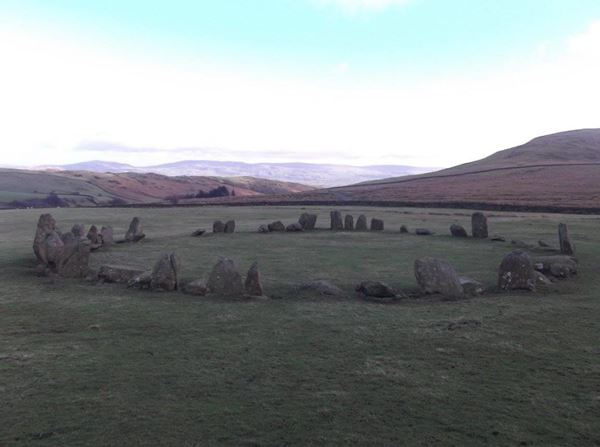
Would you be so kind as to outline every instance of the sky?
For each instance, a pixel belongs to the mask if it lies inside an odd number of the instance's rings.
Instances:
[[[600,127],[600,0],[71,0],[0,0],[0,149],[2,165],[27,166],[70,163],[89,160],[110,160],[142,166],[191,159],[285,162],[291,161],[361,165],[395,164],[434,167],[445,167],[482,158],[496,151],[521,144],[537,136],[571,129]]]

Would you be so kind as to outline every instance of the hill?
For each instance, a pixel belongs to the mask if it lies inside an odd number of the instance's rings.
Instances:
[[[0,169],[0,207],[49,206],[92,206],[116,204],[135,204],[185,201],[194,203],[192,198],[201,192],[208,196],[212,193],[233,194],[237,197],[261,196],[268,194],[284,194],[309,191],[314,188],[305,185],[245,177],[230,178],[185,176],[170,177],[165,175],[127,172],[123,173],[103,173],[84,171],[41,171],[6,169]]]
[[[189,160],[151,166],[137,166],[107,161],[94,160],[75,164],[46,166],[40,167],[44,169],[77,171],[82,170],[103,173],[122,173],[126,172],[147,173],[154,173],[169,176],[250,177],[323,187],[339,186],[391,177],[419,174],[432,171],[435,169],[398,165],[356,166],[328,164],[304,163],[249,163],[234,161]]]
[[[540,208],[572,210],[600,209],[600,129],[586,129],[555,134],[537,138],[523,145],[495,153],[484,159],[428,174],[390,178],[342,187],[317,190],[278,198],[282,201],[296,201],[318,203],[340,203],[353,202],[381,204],[387,203],[456,206]]]

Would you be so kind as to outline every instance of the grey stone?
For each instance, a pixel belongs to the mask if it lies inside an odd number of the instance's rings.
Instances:
[[[496,242],[506,242],[506,238],[500,235],[494,235],[491,239],[491,241]]]
[[[165,291],[173,291],[178,289],[179,281],[180,261],[175,253],[163,255],[155,264],[152,271],[151,276],[150,288],[154,290]]]
[[[109,283],[128,284],[131,280],[145,272],[145,270],[127,266],[113,265],[102,265],[98,273],[98,278],[103,281]]]
[[[317,216],[316,214],[304,213],[299,217],[299,222],[303,229],[307,231],[314,230],[316,226]]]
[[[233,261],[229,259],[221,259],[214,267],[209,277],[207,284],[208,290],[212,293],[224,296],[236,297],[244,295],[244,287],[242,282],[242,278]]]
[[[101,229],[100,234],[102,241],[103,246],[107,247],[113,245],[114,242],[113,229],[111,226],[103,226]]]
[[[342,215],[340,211],[331,211],[330,214],[330,229],[334,231],[342,231],[344,228],[342,217]]]
[[[459,298],[464,295],[463,287],[461,284],[460,279],[455,269],[448,263],[442,260],[429,257],[424,257],[415,261],[414,265],[415,277],[419,286],[424,293],[429,294],[440,294],[449,297]]]
[[[234,220],[230,220],[226,222],[224,229],[224,233],[230,234],[235,232],[236,224]]]
[[[464,238],[468,237],[467,231],[466,231],[464,227],[458,224],[452,224],[450,227],[450,231],[452,236],[455,237],[459,237]]]
[[[358,218],[356,222],[356,226],[355,227],[356,231],[368,231],[367,220],[366,216],[363,214],[358,217]]]
[[[190,235],[193,237],[198,237],[203,236],[206,232],[206,230],[202,229],[197,229]]]
[[[482,295],[485,290],[483,284],[471,278],[462,276],[459,279],[462,286],[464,294],[470,296],[475,296]]]
[[[570,256],[574,255],[574,247],[568,235],[567,225],[563,223],[560,223],[558,229],[559,240],[560,250],[562,254]]]
[[[400,233],[405,234],[409,233],[408,227],[405,225],[401,225],[400,229]]]
[[[208,289],[204,281],[199,279],[193,281],[186,284],[183,288],[184,293],[197,296],[204,296],[208,294]]]
[[[419,228],[415,229],[415,234],[419,236],[424,236],[433,235],[432,231],[428,230],[430,229],[422,228]]]
[[[85,226],[82,224],[76,224],[72,226],[71,232],[75,237],[81,238],[86,237]]]
[[[533,259],[534,268],[543,274],[553,276],[559,278],[566,278],[572,276],[577,275],[578,271],[578,264],[577,259],[571,256],[561,255],[556,255],[554,256],[540,256]]]
[[[125,241],[132,242],[137,242],[143,239],[145,236],[141,222],[141,221],[138,217],[134,217],[131,222],[125,236]]]
[[[499,267],[498,282],[498,288],[505,290],[512,290],[521,289],[534,291],[536,286],[536,280],[533,261],[529,255],[525,252],[520,250],[516,250],[504,257]]]
[[[332,296],[341,296],[345,293],[338,287],[333,284],[327,280],[316,280],[309,282],[305,283],[300,286],[300,290],[321,295]]]
[[[368,297],[385,298],[395,297],[396,295],[393,289],[381,282],[375,281],[364,281],[357,285],[355,289],[358,293],[359,292]]]
[[[64,245],[63,252],[57,267],[58,274],[64,277],[75,278],[82,278],[91,274],[91,270],[89,266],[90,249],[91,241],[76,236],[72,233],[66,233],[66,237],[62,240]]]
[[[475,238],[480,238],[484,239],[488,237],[488,228],[487,219],[485,215],[481,212],[477,212],[472,214],[471,222],[472,224],[472,236]]]
[[[244,286],[246,294],[252,296],[264,296],[264,290],[262,285],[260,272],[258,268],[258,265],[255,261],[250,268],[247,273]]]
[[[102,243],[100,236],[100,234],[96,226],[92,225],[89,230],[87,234],[87,238],[93,246],[94,245],[101,245]]]
[[[370,230],[373,231],[383,231],[384,229],[384,221],[380,219],[374,218],[372,218],[371,221]]]
[[[274,232],[281,232],[285,231],[285,226],[281,221],[277,221],[268,225],[268,227],[269,231]]]
[[[354,229],[354,219],[352,215],[346,215],[344,219],[344,230],[347,231],[353,231]]]
[[[213,233],[224,233],[225,231],[225,225],[222,221],[218,220],[213,223]]]
[[[43,245],[48,235],[56,231],[56,223],[54,219],[51,214],[42,214],[39,218],[34,238],[33,247],[34,254],[35,254],[38,261],[43,264],[47,264],[47,260]]]
[[[290,224],[286,227],[286,231],[289,232],[299,232],[303,231],[303,228],[301,224],[297,222],[295,223]]]
[[[258,232],[261,233],[269,233],[269,226],[265,224],[263,224],[258,227]]]

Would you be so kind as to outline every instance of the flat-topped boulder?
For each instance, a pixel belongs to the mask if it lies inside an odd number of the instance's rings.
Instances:
[[[472,226],[472,236],[475,238],[479,238],[483,239],[488,238],[488,227],[487,218],[482,212],[476,212],[472,214],[471,222]]]
[[[286,228],[286,231],[289,232],[301,232],[303,231],[303,227],[302,226],[299,222],[289,224]]]
[[[394,290],[384,283],[377,281],[363,281],[355,287],[356,291],[368,297],[381,298],[391,298],[397,296]]]
[[[560,248],[561,254],[566,255],[572,256],[574,253],[574,247],[569,237],[567,225],[561,222],[558,227],[559,244]]]
[[[244,287],[241,276],[234,262],[229,259],[221,259],[214,267],[210,274],[207,284],[207,287],[210,292],[221,296],[238,297],[244,295]]]
[[[224,233],[225,231],[225,223],[219,220],[218,220],[213,223],[213,233]]]
[[[464,238],[468,237],[467,231],[466,231],[464,227],[458,224],[452,224],[450,227],[450,231],[452,236],[455,237]]]
[[[146,270],[135,267],[116,265],[102,265],[98,273],[98,279],[105,282],[110,283],[127,284],[134,278],[145,272]]]
[[[299,222],[303,229],[307,231],[314,230],[316,226],[317,216],[316,214],[304,213],[299,217]]]
[[[433,235],[433,233],[431,230],[424,228],[418,228],[416,229],[415,230],[415,234],[419,236],[424,236]]]
[[[564,255],[555,255],[553,256],[542,256],[534,257],[532,261],[535,269],[536,270],[544,274],[558,278],[567,278],[578,274],[578,262],[575,257]]]
[[[348,215],[345,216],[344,221],[344,230],[347,231],[353,231],[354,229],[354,220],[353,216],[348,214]]]
[[[264,295],[264,290],[262,284],[261,277],[257,262],[254,262],[248,271],[245,279],[244,288],[247,295],[251,296],[255,296],[259,297]]]
[[[281,232],[285,231],[286,228],[284,224],[280,221],[276,221],[268,225],[268,228],[270,232]]]
[[[152,269],[150,287],[152,290],[163,291],[174,291],[178,289],[179,283],[179,273],[181,266],[179,259],[175,253],[165,254],[161,256]]]
[[[223,232],[229,234],[233,233],[235,232],[236,224],[234,220],[230,220],[226,222],[225,225]]]
[[[344,228],[343,220],[342,219],[342,215],[340,211],[331,211],[330,214],[330,229],[333,231],[342,231]]]
[[[143,239],[145,236],[141,222],[140,217],[134,217],[131,222],[125,236],[125,241],[130,242],[137,242]]]
[[[498,287],[503,290],[526,290],[535,291],[536,287],[536,277],[533,262],[529,254],[521,250],[515,250],[504,257],[499,267],[498,280]]]
[[[440,294],[447,297],[456,298],[464,297],[463,287],[460,281],[460,277],[454,268],[448,262],[430,257],[425,257],[415,260],[414,267],[415,277],[419,286],[424,293],[429,294]]]
[[[374,218],[371,219],[370,230],[373,231],[383,231],[384,229],[384,221],[380,219]]]

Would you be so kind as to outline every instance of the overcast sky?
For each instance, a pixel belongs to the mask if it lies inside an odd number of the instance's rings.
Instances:
[[[35,165],[101,159],[144,165],[188,159],[326,162],[350,164],[402,164],[443,167],[477,159],[543,134],[585,127],[600,127],[600,0],[91,0],[0,0],[0,147],[3,165]]]

